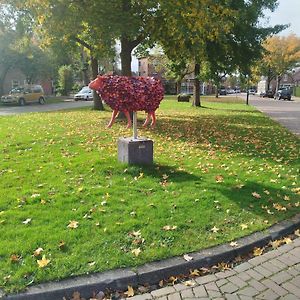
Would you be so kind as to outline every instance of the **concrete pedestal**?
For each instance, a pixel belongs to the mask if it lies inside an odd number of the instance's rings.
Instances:
[[[153,141],[149,139],[141,137],[134,139],[132,137],[128,138],[120,138],[118,141],[118,160],[121,162],[130,164],[149,165],[153,164]]]

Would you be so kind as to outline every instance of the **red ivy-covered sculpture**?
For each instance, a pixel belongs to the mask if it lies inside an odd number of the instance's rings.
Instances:
[[[151,126],[154,127],[156,122],[155,110],[159,107],[161,101],[164,95],[164,90],[162,84],[159,80],[152,77],[136,77],[99,75],[98,77],[89,84],[90,88],[97,91],[105,102],[110,106],[113,111],[111,119],[107,127],[110,128],[113,124],[117,116],[120,111],[124,113],[128,121],[127,128],[131,127],[131,120],[129,112],[144,111],[147,113],[147,117],[143,125],[143,126],[147,126],[151,118],[152,119]]]

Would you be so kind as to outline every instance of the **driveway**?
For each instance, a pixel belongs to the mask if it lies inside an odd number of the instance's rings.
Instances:
[[[300,136],[300,101],[292,101],[276,100],[265,98],[261,98],[257,96],[252,96],[252,94],[249,98],[249,104],[255,106],[256,108],[284,126],[292,132],[298,136]]]
[[[93,105],[93,101],[78,101],[78,102],[71,100],[65,100],[64,102],[56,103],[41,105],[37,103],[33,103],[22,106],[1,105],[0,108],[0,116],[11,115],[34,112],[41,112],[54,111],[66,109],[71,109],[75,108],[91,106]]]

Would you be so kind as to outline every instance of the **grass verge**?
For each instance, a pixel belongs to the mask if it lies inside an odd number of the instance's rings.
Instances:
[[[7,292],[19,291],[31,284],[120,267],[136,266],[147,262],[193,251],[234,240],[255,231],[262,230],[275,223],[299,212],[299,140],[279,125],[252,108],[240,103],[203,102],[203,108],[194,108],[188,103],[178,103],[170,97],[162,103],[158,113],[158,123],[155,130],[139,128],[139,134],[154,139],[155,155],[155,165],[148,167],[128,166],[118,162],[116,145],[117,137],[132,135],[131,131],[126,129],[122,121],[110,129],[104,129],[111,113],[94,111],[88,109],[43,113],[25,114],[0,118],[0,287]],[[143,121],[139,112],[139,123]]]

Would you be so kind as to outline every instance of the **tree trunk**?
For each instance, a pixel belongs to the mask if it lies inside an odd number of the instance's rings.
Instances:
[[[94,109],[97,110],[104,110],[104,105],[103,107],[102,101],[97,92],[95,91],[93,91]],[[95,57],[91,56],[91,60],[92,74],[93,79],[95,79],[97,77],[98,73],[98,61]]]
[[[181,80],[178,80],[176,83],[176,91],[177,95],[181,93]]]
[[[199,78],[200,72],[200,64],[196,63],[195,65],[194,74],[195,79],[194,80],[194,99],[193,106],[200,107],[201,107],[200,96],[200,82]]]
[[[122,37],[121,40],[121,51],[120,55],[121,59],[121,63],[122,75],[125,76],[132,76],[131,67],[131,62],[132,58],[131,57],[131,53],[133,49],[131,41],[129,41],[126,37]]]
[[[3,70],[2,73],[1,75],[0,73],[0,98],[4,93],[4,84],[5,78],[10,67],[5,67],[1,70]]]
[[[276,78],[276,94],[278,92],[279,88],[280,81],[281,79],[279,75],[277,75]]]

